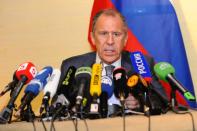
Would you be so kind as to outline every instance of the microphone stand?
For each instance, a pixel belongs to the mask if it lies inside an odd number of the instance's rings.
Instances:
[[[180,111],[188,111],[188,108],[187,107],[178,105],[178,103],[176,99],[176,91],[177,91],[175,87],[174,89],[174,85],[175,84],[171,83],[172,86],[171,87],[172,91],[171,89],[171,95],[170,93],[171,97],[171,101],[170,99],[171,103],[171,108],[173,112],[178,113]]]
[[[10,123],[11,121],[12,116],[13,108],[15,108],[15,104],[14,104],[16,100],[16,99],[18,96],[20,92],[21,91],[24,84],[27,79],[27,77],[23,75],[22,74],[21,79],[16,86],[11,94],[12,97],[10,99],[7,105],[0,114],[0,124]]]
[[[21,116],[20,114],[21,120],[23,120],[29,122],[34,122],[35,116],[34,112],[33,112],[31,104],[27,104],[27,108],[26,109],[21,111]]]
[[[176,93],[176,89],[172,88],[170,95],[171,95],[171,101],[170,99],[171,103],[171,108],[175,108],[175,106],[177,106]]]
[[[92,101],[90,105],[90,109],[89,116],[90,119],[97,119],[101,117],[99,112],[100,108],[99,110],[99,104],[97,100],[98,96],[99,95],[95,94],[94,93]]]
[[[119,96],[120,96],[121,109],[123,120],[123,131],[125,131],[125,126],[126,128],[125,122],[126,124],[125,119],[125,109],[124,105],[125,101],[124,94],[123,92],[120,92]]]

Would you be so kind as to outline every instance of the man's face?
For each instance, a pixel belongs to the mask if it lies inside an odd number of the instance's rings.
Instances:
[[[127,32],[126,28],[123,23],[121,19],[118,15],[114,16],[111,16],[101,15],[98,19],[96,23],[94,31],[92,34],[92,41],[95,46],[96,46],[98,54],[102,61],[108,64],[110,64],[114,62],[120,58],[121,54],[122,51],[126,43],[127,39]]]

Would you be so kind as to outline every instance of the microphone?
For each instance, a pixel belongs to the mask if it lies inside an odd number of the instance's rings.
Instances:
[[[137,52],[130,53],[130,57],[132,65],[133,65],[134,69],[139,75],[140,76],[144,79],[140,79],[147,83],[145,87],[150,87],[146,89],[151,89],[151,91],[154,91],[158,97],[162,100],[162,104],[163,102],[167,107],[168,105],[168,99],[166,95],[165,96],[165,92],[162,87],[158,81],[157,82],[155,78],[154,80],[148,64],[144,56],[141,52],[137,51]],[[152,98],[156,95],[152,94],[149,93],[147,94],[152,96],[146,96],[151,98],[150,99],[154,99]],[[152,100],[149,102],[152,103],[153,103]]]
[[[12,111],[12,110],[14,107],[14,105],[15,101],[19,94],[23,86],[27,83],[32,79],[34,78],[37,73],[37,71],[33,63],[29,62],[28,62],[21,64],[18,69],[17,69],[15,74],[17,79],[19,80],[15,88],[14,89],[10,99],[7,106],[6,106],[0,114],[0,123],[7,123],[11,117]]]
[[[95,96],[96,97],[100,96],[101,92],[101,64],[99,64],[95,63],[92,67],[92,75],[90,88],[90,92],[91,96]]]
[[[113,94],[113,83],[111,78],[107,76],[102,76],[101,84],[102,92],[100,96],[100,108],[101,116],[102,118],[106,118],[108,113],[108,100]]]
[[[93,99],[92,98],[92,102],[90,106],[90,114],[96,115],[96,117],[99,113],[99,106],[97,100],[97,99],[101,94],[101,64],[95,63],[94,65],[93,63],[92,70],[92,75],[90,85],[90,95],[91,95]]]
[[[148,84],[146,80],[143,78],[142,77],[142,76],[136,73],[133,73],[129,78],[127,82],[127,86],[132,90],[130,91],[133,91],[134,96],[135,94],[139,94],[139,92],[147,92],[148,88]]]
[[[134,97],[138,99],[140,104],[140,111],[141,109],[144,113],[145,112],[146,115],[149,115],[150,112],[149,111],[148,102],[147,100],[149,96],[147,96],[147,94],[149,95],[149,88],[148,84],[142,77],[142,76],[136,73],[133,73],[129,78],[127,82],[127,86],[131,89],[130,90]]]
[[[21,111],[25,108],[26,105],[30,105],[30,102],[37,96],[39,92],[43,89],[52,73],[53,69],[51,66],[46,66],[48,67],[45,67],[36,75],[34,79],[33,78],[27,86],[24,92],[25,92],[25,94],[21,101],[21,105],[19,106],[18,110],[15,114],[16,117],[19,117],[21,115]]]
[[[127,85],[130,89],[131,88],[135,87],[138,83],[139,78],[137,74],[134,74],[132,75],[128,78]]]
[[[126,84],[127,83],[127,79],[126,72],[124,68],[120,67],[121,68],[117,68],[113,71],[113,75],[114,89],[114,93],[116,97],[120,99],[121,105],[124,106],[124,102],[125,98],[127,98],[129,93],[129,89]]]
[[[106,98],[110,98],[113,94],[113,85],[114,87],[112,79],[108,76],[102,76],[102,82],[101,80],[102,85],[101,83],[102,93],[107,93],[107,95],[108,97]]]
[[[58,96],[57,101],[55,103],[55,112],[53,113],[51,122],[53,122],[56,118],[58,116],[64,116],[65,112],[65,109],[67,113],[67,110],[66,110],[70,104],[69,100],[62,94],[59,95]]]
[[[62,94],[70,101],[70,105],[71,107],[75,105],[76,93],[79,90],[75,88],[74,89],[75,76],[76,68],[74,66],[70,66],[67,71],[65,76],[60,76],[64,78],[62,79],[61,77],[60,80],[57,91],[57,95],[61,95]]]
[[[4,95],[6,93],[11,90],[10,97],[13,91],[16,86],[17,82],[18,84],[18,79],[16,77],[16,70],[13,75],[13,81],[9,83],[7,83],[9,84],[5,86],[4,90],[0,93],[0,97]]]
[[[57,90],[58,85],[61,73],[59,69],[54,69],[52,74],[47,83],[44,89],[44,96],[42,100],[42,103],[40,109],[40,114],[42,113],[45,108],[46,110],[47,113],[47,110],[49,103],[50,98],[54,98],[53,97],[55,94]]]
[[[90,84],[90,82],[92,70],[90,67],[81,67],[79,68],[78,68],[75,74],[75,78],[77,87],[78,87],[78,91],[76,99],[76,111],[79,111],[80,105],[81,107],[82,100],[84,96],[84,92],[86,88],[89,88]]]
[[[146,61],[145,57],[144,56],[141,52],[137,51],[135,52],[130,53],[130,57],[132,65],[133,65],[135,71],[141,75],[147,82],[150,82],[152,79],[152,77],[150,69],[147,62]]]
[[[176,89],[182,94],[183,94],[186,99],[190,101],[195,101],[195,97],[175,78],[174,73],[175,75],[175,70],[173,66],[170,64],[166,62],[159,62],[161,63],[157,63],[154,67],[154,70],[156,74],[160,79],[170,83],[171,87]]]

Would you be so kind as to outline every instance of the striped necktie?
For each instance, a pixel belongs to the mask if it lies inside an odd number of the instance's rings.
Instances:
[[[112,78],[113,71],[115,67],[116,66],[110,65],[109,65],[105,67],[106,75],[106,76],[110,76],[108,77]]]

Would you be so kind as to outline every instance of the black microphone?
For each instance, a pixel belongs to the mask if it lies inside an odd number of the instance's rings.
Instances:
[[[53,101],[56,101],[58,95],[59,95],[63,94],[70,102],[69,106],[71,107],[75,105],[76,95],[78,90],[75,86],[75,77],[76,67],[72,66],[70,66],[67,71],[65,75],[66,76],[62,76],[65,74],[63,72],[61,75],[60,80],[57,91],[56,95],[57,94],[54,98]]]
[[[130,90],[134,97],[138,99],[139,101],[140,106],[140,110],[144,112],[147,116],[148,115],[150,114],[149,109],[149,103],[148,105],[149,101],[148,103],[149,98],[148,100],[149,94],[149,89],[150,91],[148,83],[146,82],[144,78],[142,78],[142,76],[137,73],[134,73],[128,78],[127,85],[130,89]]]
[[[164,94],[160,95],[162,93],[158,93],[157,88],[163,88],[154,81],[154,84],[153,82],[154,79],[151,80],[153,81],[148,81],[148,83],[140,74],[136,73],[133,73],[128,79],[127,84],[130,89],[133,96],[139,100],[140,106],[140,111],[142,111],[146,114],[144,115],[157,115],[163,113],[161,112],[165,113],[167,110],[166,110],[169,105],[168,99],[162,96],[166,96]],[[158,87],[155,87],[156,86]]]
[[[128,78],[127,85],[130,89],[131,93],[136,97],[140,94],[145,93],[143,92],[148,92],[149,86],[149,85],[145,79],[140,75],[138,73],[134,73]]]
[[[59,95],[58,96],[57,100],[54,104],[55,108],[55,111],[52,116],[52,123],[57,117],[58,116],[64,116],[65,112],[65,109],[67,113],[67,110],[70,104],[69,100],[62,94],[61,94]]]
[[[127,99],[129,92],[129,88],[127,86],[127,77],[126,72],[124,68],[118,68],[114,70],[113,73],[114,89],[114,93],[116,97],[120,99],[121,105],[124,106],[124,101],[126,97]]]
[[[91,75],[92,69],[89,67],[81,67],[77,69],[75,76],[76,84],[78,88],[78,91],[76,99],[76,111],[78,112],[80,108],[84,94],[85,88],[89,88],[90,84]]]
[[[6,93],[11,90],[10,97],[12,93],[18,82],[18,80],[16,76],[16,70],[13,75],[13,80],[9,83],[7,83],[9,84],[5,86],[4,90],[0,93],[0,97],[4,95]]]

